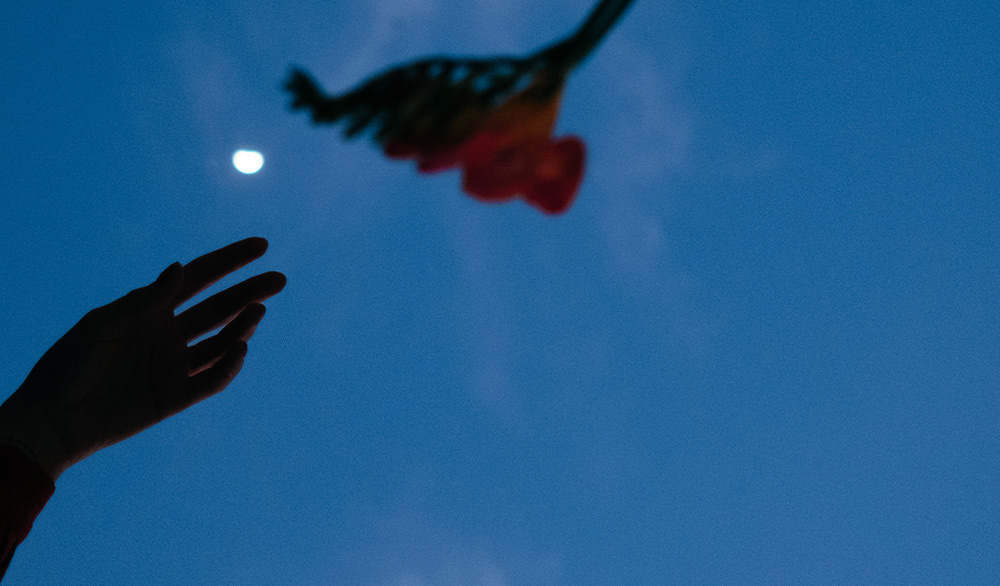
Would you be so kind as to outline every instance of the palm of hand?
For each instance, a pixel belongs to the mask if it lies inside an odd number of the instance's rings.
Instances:
[[[178,404],[187,384],[186,345],[176,325],[176,319],[172,312],[161,311],[147,316],[125,335],[104,338],[99,330],[101,324],[88,325],[85,320],[72,329],[51,351],[54,368],[41,370],[37,381],[30,377],[27,382],[47,395],[41,405],[43,414],[56,432],[60,443],[66,446],[89,446],[87,453],[78,453],[79,459],[131,436],[182,409]]]

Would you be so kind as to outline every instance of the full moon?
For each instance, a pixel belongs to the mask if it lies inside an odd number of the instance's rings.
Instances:
[[[253,174],[259,171],[262,167],[264,163],[264,159],[261,153],[257,151],[240,149],[233,154],[232,160],[234,167],[243,174]]]

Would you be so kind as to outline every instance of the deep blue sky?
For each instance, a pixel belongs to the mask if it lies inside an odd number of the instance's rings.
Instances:
[[[419,177],[409,164],[387,161],[365,141],[349,143],[289,112],[279,86],[292,63],[308,68],[331,90],[344,90],[380,67],[427,54],[487,54],[533,50],[576,27],[593,0],[170,1],[13,2],[0,20],[0,239],[0,349],[0,398],[15,390],[41,353],[87,311],[153,279],[164,268],[245,236],[266,236],[272,248],[254,270],[280,269],[290,277],[253,340],[243,373],[228,391],[67,471],[8,572],[4,586],[43,584],[481,586],[724,584],[995,584],[1000,578],[1000,115],[996,44],[1000,20],[994,1],[897,3],[761,2],[750,4],[640,0],[567,88],[558,132],[580,134],[588,144],[589,168],[578,200],[566,216],[545,217],[522,203],[487,207],[459,193],[457,173]],[[241,146],[260,149],[268,160],[260,174],[242,177],[228,161]]]

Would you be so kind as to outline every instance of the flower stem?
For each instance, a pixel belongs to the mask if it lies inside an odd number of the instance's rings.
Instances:
[[[624,13],[634,0],[602,0],[591,12],[577,31],[568,37],[540,51],[534,58],[545,62],[558,74],[564,75],[583,61],[599,44]]]

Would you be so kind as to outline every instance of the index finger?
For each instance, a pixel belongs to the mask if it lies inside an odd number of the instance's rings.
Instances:
[[[184,266],[184,281],[175,300],[175,307],[182,304],[222,278],[255,260],[263,255],[267,249],[268,243],[264,238],[252,237],[231,244],[196,258]]]

